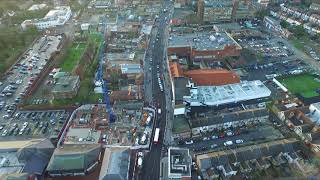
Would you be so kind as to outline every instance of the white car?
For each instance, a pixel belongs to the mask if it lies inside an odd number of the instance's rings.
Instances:
[[[229,146],[233,145],[233,142],[231,141],[226,141],[225,143],[224,141],[224,146]]]
[[[235,141],[237,145],[238,144],[242,144],[244,141],[241,139],[239,139]]]
[[[6,136],[8,132],[8,130],[4,130],[2,134],[2,136]]]
[[[189,140],[191,141],[187,141],[184,143],[188,145],[193,144],[193,140]]]

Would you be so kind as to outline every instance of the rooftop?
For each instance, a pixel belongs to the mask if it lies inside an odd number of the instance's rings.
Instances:
[[[62,147],[55,149],[53,156],[51,158],[47,168],[47,171],[56,171],[81,170],[86,169],[93,165],[97,160],[100,153],[101,148],[101,144],[86,144],[78,145],[73,144],[71,145],[65,145]]]
[[[269,114],[268,110],[263,108],[262,109],[258,108],[260,109],[253,109],[241,111],[230,113],[222,113],[218,115],[212,116],[212,115],[202,118],[192,119],[191,125],[193,127],[191,128],[202,127],[217,124],[222,124],[231,122],[235,121],[239,121],[254,118],[259,118],[267,116],[269,116]]]
[[[62,76],[64,77],[60,77],[57,82],[54,86],[52,90],[53,94],[55,92],[67,92],[75,90],[77,85],[80,80],[79,76]]]
[[[90,128],[70,128],[67,133],[64,144],[93,144],[98,143],[99,139],[101,135],[101,131],[94,131]]]
[[[142,68],[141,68],[140,64],[120,64],[121,69],[121,73],[124,74],[135,74],[140,73],[142,72]]]
[[[196,50],[201,50],[203,51],[208,50],[222,50],[227,46],[237,46],[238,48],[242,48],[241,47],[228,33],[224,32],[194,32],[196,33],[176,34],[170,34],[169,44],[168,47],[191,47]]]
[[[169,178],[174,178],[191,177],[191,165],[192,161],[191,157],[189,153],[189,149],[175,148],[171,147],[168,151],[168,158],[169,170],[168,174]]]
[[[130,149],[128,148],[106,148],[104,155],[104,156],[100,173],[100,179],[106,180],[114,178],[117,179],[128,179],[128,174],[130,158]]]
[[[191,106],[203,106],[207,105],[212,106],[216,106],[224,104],[233,103],[250,100],[268,97],[271,95],[271,91],[259,80],[254,81],[243,81],[239,83],[220,86],[206,86],[190,87],[190,95],[183,97],[185,102],[190,103]]]

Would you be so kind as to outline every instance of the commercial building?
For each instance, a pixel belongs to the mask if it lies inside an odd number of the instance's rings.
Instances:
[[[99,179],[112,180],[128,179],[128,175],[130,160],[130,149],[125,147],[121,148],[121,147],[117,148],[106,148],[104,154],[103,160],[102,161],[102,165],[99,177]]]
[[[52,93],[54,97],[54,99],[61,99],[72,98],[77,95],[77,93],[80,87],[80,80],[79,76],[63,76],[59,78],[58,79],[54,86],[52,90]]]
[[[181,179],[186,180],[191,180],[191,169],[192,159],[188,149],[186,149],[170,147],[168,150],[168,179],[173,180]]]
[[[198,5],[197,14],[200,19],[204,21],[203,22],[217,23],[224,22],[229,22],[233,19],[232,18],[233,0],[210,0],[206,1],[200,0],[199,2],[198,0]]]
[[[199,86],[217,86],[229,84],[239,83],[240,81],[240,77],[235,73],[234,72],[222,69],[201,69],[197,70],[192,70],[184,72],[184,75],[187,77],[191,78],[193,82]]]
[[[44,173],[46,167],[49,161],[54,150],[53,144],[47,139],[34,139],[30,140],[17,140],[2,142],[0,144],[0,179],[5,179],[5,176],[9,174],[21,175],[23,176],[28,175],[26,176],[32,175],[41,177]]]
[[[232,104],[245,101],[269,97],[271,95],[271,91],[259,80],[254,81],[244,81],[239,83],[220,86],[195,86],[191,82],[188,87],[190,88],[190,94],[183,97],[185,103],[192,107],[203,106],[218,106],[228,104]]]
[[[29,20],[25,20],[21,25],[22,29],[26,29],[28,26],[32,26],[32,25],[36,26],[39,30],[50,28],[58,26],[63,25],[70,19],[72,15],[71,8],[68,6],[58,6],[51,10],[49,11],[44,18],[38,19]]]
[[[70,144],[68,145],[62,145],[64,147],[56,148],[51,158],[46,170],[48,174],[52,177],[67,176],[82,176],[86,175],[94,170],[97,166],[100,159],[101,148],[101,144],[81,144],[83,145],[75,144]]]
[[[224,32],[193,32],[195,33],[175,34],[171,34],[169,40],[168,49],[168,55],[175,55],[184,57],[188,57],[192,61],[211,61],[224,58],[229,57],[239,56],[242,48],[228,33]]]

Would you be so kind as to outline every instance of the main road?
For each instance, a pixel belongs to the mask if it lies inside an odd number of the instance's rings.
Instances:
[[[168,90],[168,84],[166,80],[168,76],[168,70],[166,64],[167,57],[166,53],[167,39],[167,31],[170,17],[172,9],[172,3],[169,1],[164,1],[163,7],[166,11],[161,10],[160,16],[156,21],[155,25],[158,31],[155,38],[151,38],[150,45],[149,47],[152,49],[151,53],[151,57],[146,57],[146,63],[150,63],[150,69],[146,69],[144,70],[150,73],[146,75],[150,77],[152,81],[148,82],[150,89],[145,89],[146,92],[152,90],[152,101],[149,103],[156,107],[161,109],[161,114],[158,115],[154,123],[154,128],[160,128],[160,144],[151,144],[150,151],[146,154],[141,172],[136,179],[143,180],[158,180],[160,176],[160,161],[162,149],[165,148],[164,142],[167,117],[167,109],[172,107],[167,107],[168,103],[167,102],[171,95]],[[163,82],[164,92],[161,92],[159,87],[157,73],[159,72]],[[153,137],[153,133],[151,137],[151,141],[152,143]],[[151,62],[150,58],[153,60]]]

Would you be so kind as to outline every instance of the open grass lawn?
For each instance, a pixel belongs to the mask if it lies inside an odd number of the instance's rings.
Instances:
[[[306,98],[309,98],[314,97],[320,95],[315,91],[318,89],[320,89],[320,81],[317,81],[312,75],[308,74],[301,74],[303,75],[292,76],[284,78],[279,80],[291,93],[298,94]]]
[[[68,51],[67,54],[68,54],[67,56],[61,65],[62,71],[68,72],[72,72],[72,71],[78,62],[81,58],[82,54],[83,54],[86,47],[86,44],[84,43],[73,43],[71,47]]]

